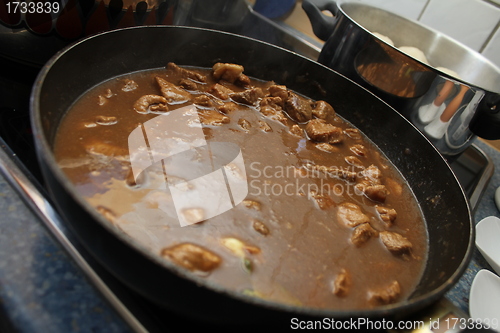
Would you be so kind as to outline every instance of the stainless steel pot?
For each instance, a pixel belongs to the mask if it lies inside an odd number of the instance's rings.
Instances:
[[[354,80],[387,102],[407,118],[429,138],[442,154],[451,160],[465,150],[476,135],[491,140],[500,139],[500,69],[478,53],[441,33],[416,22],[381,9],[359,3],[324,0],[304,0],[302,5],[310,19],[315,33],[319,38],[326,40],[318,61]],[[402,46],[413,46],[423,51],[429,63],[422,62],[397,48]],[[395,47],[373,34],[378,33],[390,37]],[[322,14],[323,10],[331,11],[333,17]],[[459,77],[449,74],[446,68],[456,72]]]

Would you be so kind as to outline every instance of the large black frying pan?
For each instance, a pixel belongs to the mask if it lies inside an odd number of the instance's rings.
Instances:
[[[153,26],[111,31],[85,39],[60,52],[44,66],[37,79],[31,97],[31,115],[36,138],[37,151],[47,185],[60,211],[91,253],[118,278],[150,300],[175,311],[203,320],[247,323],[301,316],[346,318],[357,317],[395,317],[408,314],[435,302],[460,278],[470,259],[474,236],[468,203],[459,184],[444,159],[416,128],[386,104],[356,84],[326,67],[299,55],[265,43],[239,36],[215,31],[182,27],[157,27]],[[231,62],[244,65],[246,75],[268,80],[273,80],[314,99],[323,99],[332,104],[339,114],[363,131],[386,155],[405,177],[419,202],[426,219],[429,238],[428,262],[420,284],[409,300],[370,310],[336,311],[297,307],[272,303],[227,290],[220,286],[208,284],[204,279],[192,275],[148,252],[126,235],[116,230],[81,197],[56,163],[51,150],[59,122],[68,108],[80,95],[93,86],[111,77],[133,71],[164,66],[170,61],[183,65],[210,67],[217,62]]]

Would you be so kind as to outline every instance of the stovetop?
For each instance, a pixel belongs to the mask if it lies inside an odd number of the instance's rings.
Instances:
[[[89,296],[93,292],[92,288],[96,288],[103,301],[88,302],[102,308],[102,315],[88,314],[94,323],[112,331],[132,330],[137,332],[148,331],[176,331],[172,328],[195,329],[208,329],[205,324],[201,325],[159,308],[129,290],[114,278],[88,254],[52,207],[43,187],[43,182],[36,158],[29,118],[29,95],[39,69],[21,64],[8,59],[0,59],[1,69],[0,78],[0,173],[4,175],[0,181],[0,207],[7,207],[7,213],[0,220],[0,254],[8,248],[14,249],[18,245],[1,230],[19,216],[9,214],[10,210],[20,210],[27,220],[36,221],[37,225],[29,228],[37,228],[42,224],[56,240],[56,245],[45,245],[45,249],[50,257],[52,252],[58,253],[57,248],[62,247],[78,267],[80,271],[90,282]],[[479,142],[470,148],[455,161],[451,165],[469,198],[473,211],[479,207],[482,215],[491,208],[484,209],[485,201],[482,197],[491,193],[491,186],[498,186],[498,178],[491,179],[496,161],[500,161],[500,154]],[[289,49],[315,60],[320,52],[320,45],[310,38],[278,21],[271,21],[254,12],[250,12],[237,28],[231,27],[232,32],[263,40]],[[0,330],[13,327],[29,331],[30,323],[20,322],[18,310],[5,309],[9,306],[18,306],[21,310],[30,305],[3,292],[2,287],[7,288],[16,282],[2,281],[9,274],[2,274],[2,269],[12,261],[0,259],[0,310],[9,313],[9,322],[0,320]],[[471,277],[479,268],[488,266],[476,253],[471,267],[456,287],[445,298],[457,307],[459,312],[467,313],[468,291]],[[25,203],[20,204],[19,199],[4,182],[4,178],[19,192]],[[44,293],[35,284],[33,293]],[[187,25],[200,26],[195,21],[186,21]],[[37,229],[36,234],[41,234],[47,231]],[[20,205],[31,207],[32,213]],[[69,290],[75,287],[67,282]],[[64,256],[63,262],[71,260]],[[13,252],[4,255],[14,256]],[[50,268],[56,272],[59,268]],[[60,301],[57,296],[53,301]],[[493,162],[491,154],[496,158]],[[26,271],[22,268],[20,274]],[[15,303],[9,303],[14,298]]]

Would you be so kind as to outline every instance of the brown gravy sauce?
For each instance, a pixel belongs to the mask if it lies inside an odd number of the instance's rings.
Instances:
[[[202,269],[193,269],[193,273],[225,287],[274,301],[312,307],[335,309],[363,309],[404,300],[413,292],[421,277],[427,257],[427,237],[424,219],[413,195],[398,171],[368,139],[354,130],[352,125],[335,115],[332,123],[343,130],[342,141],[324,146],[312,141],[303,132],[296,136],[291,126],[298,124],[287,115],[286,124],[261,114],[258,107],[237,103],[238,108],[226,114],[230,122],[216,125],[202,125],[208,142],[232,142],[240,147],[245,163],[249,192],[245,201],[220,215],[192,225],[181,227],[175,213],[169,191],[165,189],[164,174],[151,172],[147,176],[148,186],[131,186],[128,136],[138,125],[159,116],[155,113],[140,114],[132,107],[140,97],[147,94],[162,95],[154,77],[159,76],[177,85],[181,77],[173,71],[163,68],[128,74],[103,82],[86,93],[70,108],[59,126],[54,149],[57,161],[79,192],[117,228],[129,235],[142,246],[156,254],[180,244],[196,244],[219,258],[220,262]],[[356,192],[356,182],[321,172],[320,166],[342,168],[358,175],[371,165],[376,166],[382,173],[380,180],[389,193],[383,203],[372,200],[362,193]],[[338,218],[346,202],[359,207],[376,233],[356,247],[351,239],[355,229]],[[411,243],[411,251],[390,250],[382,241],[382,231],[396,232]],[[207,83],[196,82],[201,91],[191,92],[193,97],[208,94],[203,91],[215,83],[208,69],[188,68],[207,76]],[[396,210],[397,218],[389,224],[381,218],[376,206]],[[267,89],[272,83],[252,79],[251,86]],[[347,156],[354,156],[362,165],[358,167],[345,161]],[[170,110],[191,104],[192,100],[185,103],[167,105]],[[223,83],[236,91],[245,91],[242,87]],[[389,295],[376,296],[378,291],[389,289]],[[398,285],[396,293],[390,292],[395,280]],[[224,102],[208,95],[218,105]],[[359,149],[360,145],[366,148],[360,156]],[[298,126],[303,129],[307,126],[302,123]],[[199,110],[211,108],[199,106]]]

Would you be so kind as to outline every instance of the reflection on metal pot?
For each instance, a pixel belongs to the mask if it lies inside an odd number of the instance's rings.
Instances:
[[[311,20],[315,34],[326,41],[319,57],[318,61],[348,77],[369,90],[392,106],[423,132],[449,161],[459,156],[470,144],[472,139],[477,136],[492,140],[500,139],[500,69],[478,53],[448,37],[419,23],[378,8],[353,2],[343,2],[338,4],[334,1],[304,0],[303,7]],[[424,53],[429,64],[404,52],[394,46],[411,45]],[[389,44],[378,36],[388,36],[395,45]],[[321,10],[328,10],[335,15],[330,17],[323,14]]]

